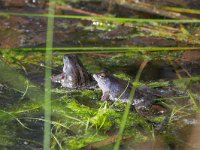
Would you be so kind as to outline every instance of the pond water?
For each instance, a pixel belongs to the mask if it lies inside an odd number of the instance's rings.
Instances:
[[[84,18],[73,19],[77,16],[95,13],[103,16],[107,12],[116,17],[166,19],[164,11],[159,15],[145,9],[141,12],[131,8],[127,9],[127,5],[113,4],[113,8],[109,11],[105,8],[109,4],[105,2],[83,1],[75,2],[71,1],[67,4],[62,0],[61,3],[73,8],[58,9],[56,13],[64,15],[74,15],[74,18],[55,18],[54,31],[52,66],[52,76],[63,73],[63,55],[72,53],[77,56],[82,64],[91,75],[105,70],[116,77],[133,83],[144,61],[148,60],[140,76],[139,81],[133,84],[139,87],[145,85],[162,93],[149,112],[140,113],[132,106],[127,117],[121,142],[120,149],[164,149],[198,149],[200,146],[198,141],[199,119],[200,83],[200,53],[199,49],[200,39],[200,28],[198,23],[174,23],[152,22],[104,20],[91,18]],[[45,120],[44,112],[45,74],[45,51],[47,28],[47,17],[33,17],[29,14],[47,13],[44,2],[28,3],[18,0],[18,3],[8,2],[1,2],[0,11],[6,13],[16,12],[30,15],[23,16],[15,15],[8,16],[0,15],[0,125],[0,148],[5,149],[43,149],[44,124]],[[117,136],[121,127],[123,115],[127,104],[122,102],[101,101],[102,91],[98,86],[91,88],[72,89],[61,87],[60,83],[52,83],[51,90],[51,149],[113,149],[117,140]],[[166,3],[160,4],[172,8],[176,7],[193,9],[197,7],[198,1],[188,2],[166,0]],[[199,17],[195,14],[181,13],[181,17],[190,17],[195,19]],[[157,0],[153,2],[143,1],[141,3],[157,6]],[[162,111],[165,113],[157,113]],[[143,9],[145,8],[138,4]]]

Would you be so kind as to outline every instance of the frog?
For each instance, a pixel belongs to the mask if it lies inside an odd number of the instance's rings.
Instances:
[[[131,91],[131,87],[129,82],[116,77],[110,74],[103,71],[104,72],[96,73],[98,74],[93,74],[93,78],[97,81],[98,86],[99,86],[103,93],[102,97],[101,95],[101,100],[104,101],[108,100],[117,101],[119,100],[125,102],[128,100],[129,94]]]
[[[128,102],[129,100],[130,94],[133,88],[133,86],[129,81],[121,79],[111,74],[104,72],[99,72],[101,73],[93,74],[94,79],[96,80],[99,87],[102,91],[103,93],[100,100],[105,101],[109,100],[113,101],[117,101]],[[158,91],[160,90],[153,89],[145,85],[143,85],[141,86],[136,88],[134,95],[132,106],[134,106],[134,107],[136,111],[144,114],[144,112],[148,111],[151,107],[153,105],[156,103],[156,99],[163,97],[162,92]]]
[[[63,69],[61,74],[55,75],[52,78],[52,82],[60,83],[62,87],[70,88],[71,89],[88,88],[92,88],[96,83],[92,76],[83,65],[78,56],[74,54],[65,54],[63,58],[63,62],[64,64]]]

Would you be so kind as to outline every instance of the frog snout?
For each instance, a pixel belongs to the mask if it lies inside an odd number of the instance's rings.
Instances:
[[[92,75],[95,80],[97,79],[97,75],[95,74]]]

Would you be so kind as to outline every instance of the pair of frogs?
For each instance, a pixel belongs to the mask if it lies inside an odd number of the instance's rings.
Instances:
[[[97,83],[99,86],[103,93],[103,94],[101,98],[103,101],[107,100],[128,102],[130,93],[132,88],[132,84],[127,81],[123,80],[105,72],[101,72],[96,74],[90,75],[79,59],[77,55],[67,54],[69,55],[64,55],[63,62],[64,62],[63,73],[60,74],[52,77],[52,82],[59,82],[63,87],[72,88],[70,89],[90,88],[94,88]],[[163,93],[162,92],[155,89],[152,89],[146,86],[142,86],[136,89],[133,101],[134,108],[138,111],[145,110],[145,111],[149,109],[155,101],[155,99],[160,98],[158,97],[163,97]]]

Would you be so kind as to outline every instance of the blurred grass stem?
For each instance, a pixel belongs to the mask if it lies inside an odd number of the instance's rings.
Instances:
[[[126,119],[127,120],[131,105],[133,104],[133,99],[135,92],[135,91],[137,87],[135,86],[133,86],[129,97],[129,100],[126,106],[124,113],[122,117],[122,121],[120,127],[117,140],[115,145],[114,146],[114,150],[119,150],[120,142],[121,142],[123,133],[125,128],[126,123]],[[148,62],[148,60],[145,60],[140,66],[140,67],[135,78],[134,84],[135,83],[139,82],[139,79],[143,70]]]
[[[47,30],[46,48],[45,61],[45,65],[47,66],[45,69],[45,89],[44,106],[44,111],[45,109],[44,115],[46,122],[45,120],[44,127],[44,138],[43,149],[45,150],[49,150],[50,148],[51,130],[51,122],[50,124],[51,118],[51,77],[51,68],[52,62],[51,64],[52,56],[53,36],[54,22],[54,17],[48,17]],[[49,3],[53,4],[49,6],[48,10],[48,14],[52,16],[54,16],[55,10],[55,0],[49,0]]]

